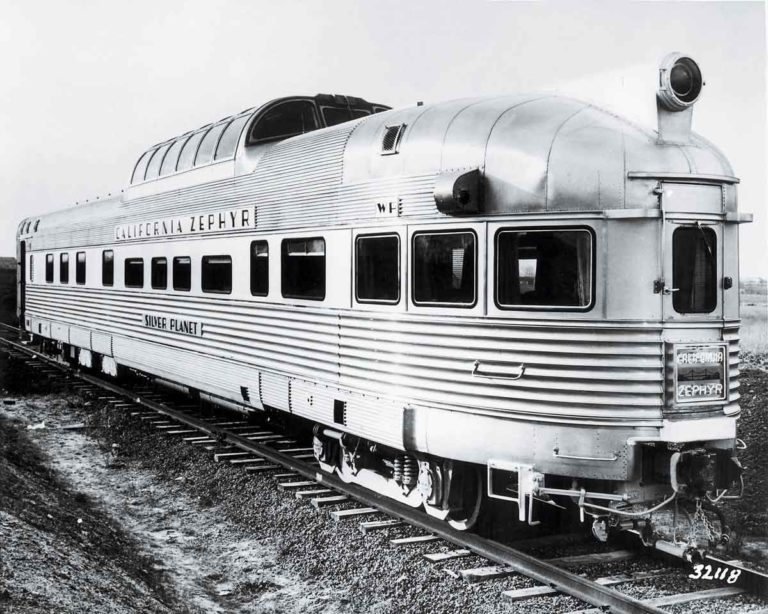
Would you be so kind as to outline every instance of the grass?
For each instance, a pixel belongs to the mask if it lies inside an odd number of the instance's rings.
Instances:
[[[755,282],[743,284],[740,291],[740,300],[741,306],[740,313],[742,321],[740,335],[740,347],[744,350],[757,353],[768,353],[768,295],[766,288],[765,279]]]

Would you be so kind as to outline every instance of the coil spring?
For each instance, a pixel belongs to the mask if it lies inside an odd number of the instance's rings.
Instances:
[[[405,456],[404,459],[402,473],[402,482],[405,487],[411,487],[415,486],[417,482],[419,469],[418,464],[415,458],[409,456]]]
[[[393,480],[399,484],[401,483],[403,471],[403,456],[399,456],[394,459],[393,466]]]

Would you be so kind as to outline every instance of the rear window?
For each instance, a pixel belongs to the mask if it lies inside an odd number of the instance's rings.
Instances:
[[[709,313],[715,309],[717,298],[717,236],[711,228],[698,226],[677,227],[673,234],[672,256],[673,260],[673,308],[679,313]]]
[[[201,288],[203,292],[220,293],[230,294],[232,289],[232,260],[230,256],[203,256],[202,260],[201,277]]]
[[[189,291],[191,288],[191,257],[174,257],[173,262],[172,277],[173,275],[173,289],[179,291]]]
[[[309,101],[290,101],[279,104],[270,110],[255,123],[249,136],[248,144],[263,141],[282,139],[312,131],[318,128],[318,124],[313,103]]]
[[[124,263],[124,278],[126,287],[138,288],[142,288],[144,284],[144,262],[142,258],[127,258]]]
[[[511,308],[528,307],[586,309],[592,302],[593,241],[591,232],[585,229],[558,229],[554,230],[504,230],[497,233],[496,248],[496,299],[499,306]]]
[[[472,306],[476,300],[476,241],[474,232],[423,233],[415,234],[413,238],[413,299],[415,304],[430,304],[448,306]]]

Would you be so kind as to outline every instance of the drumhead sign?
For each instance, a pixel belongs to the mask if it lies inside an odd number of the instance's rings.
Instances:
[[[675,402],[679,404],[718,401],[724,401],[727,397],[727,363],[728,353],[726,344],[709,344],[705,345],[674,345],[675,376]]]
[[[171,217],[160,219],[123,224],[114,227],[114,240],[119,241],[161,237],[176,236],[247,229],[255,229],[257,224],[257,210],[255,206],[200,214]]]

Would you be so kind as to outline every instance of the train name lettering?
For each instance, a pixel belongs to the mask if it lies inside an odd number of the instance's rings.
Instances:
[[[194,336],[202,336],[203,332],[202,323],[197,321],[181,319],[169,316],[150,314],[142,314],[142,320],[145,327],[176,333]]]
[[[114,227],[114,240],[119,241],[135,239],[195,234],[220,231],[226,231],[255,228],[257,224],[257,212],[256,207],[242,208],[188,216],[174,217],[151,221],[123,224]]]
[[[714,350],[709,351],[702,351],[682,352],[678,353],[677,358],[678,364],[722,364],[724,360],[724,356],[722,351]]]
[[[678,397],[696,398],[709,397],[721,397],[723,393],[723,384],[719,383],[708,383],[704,384],[678,384]]]

